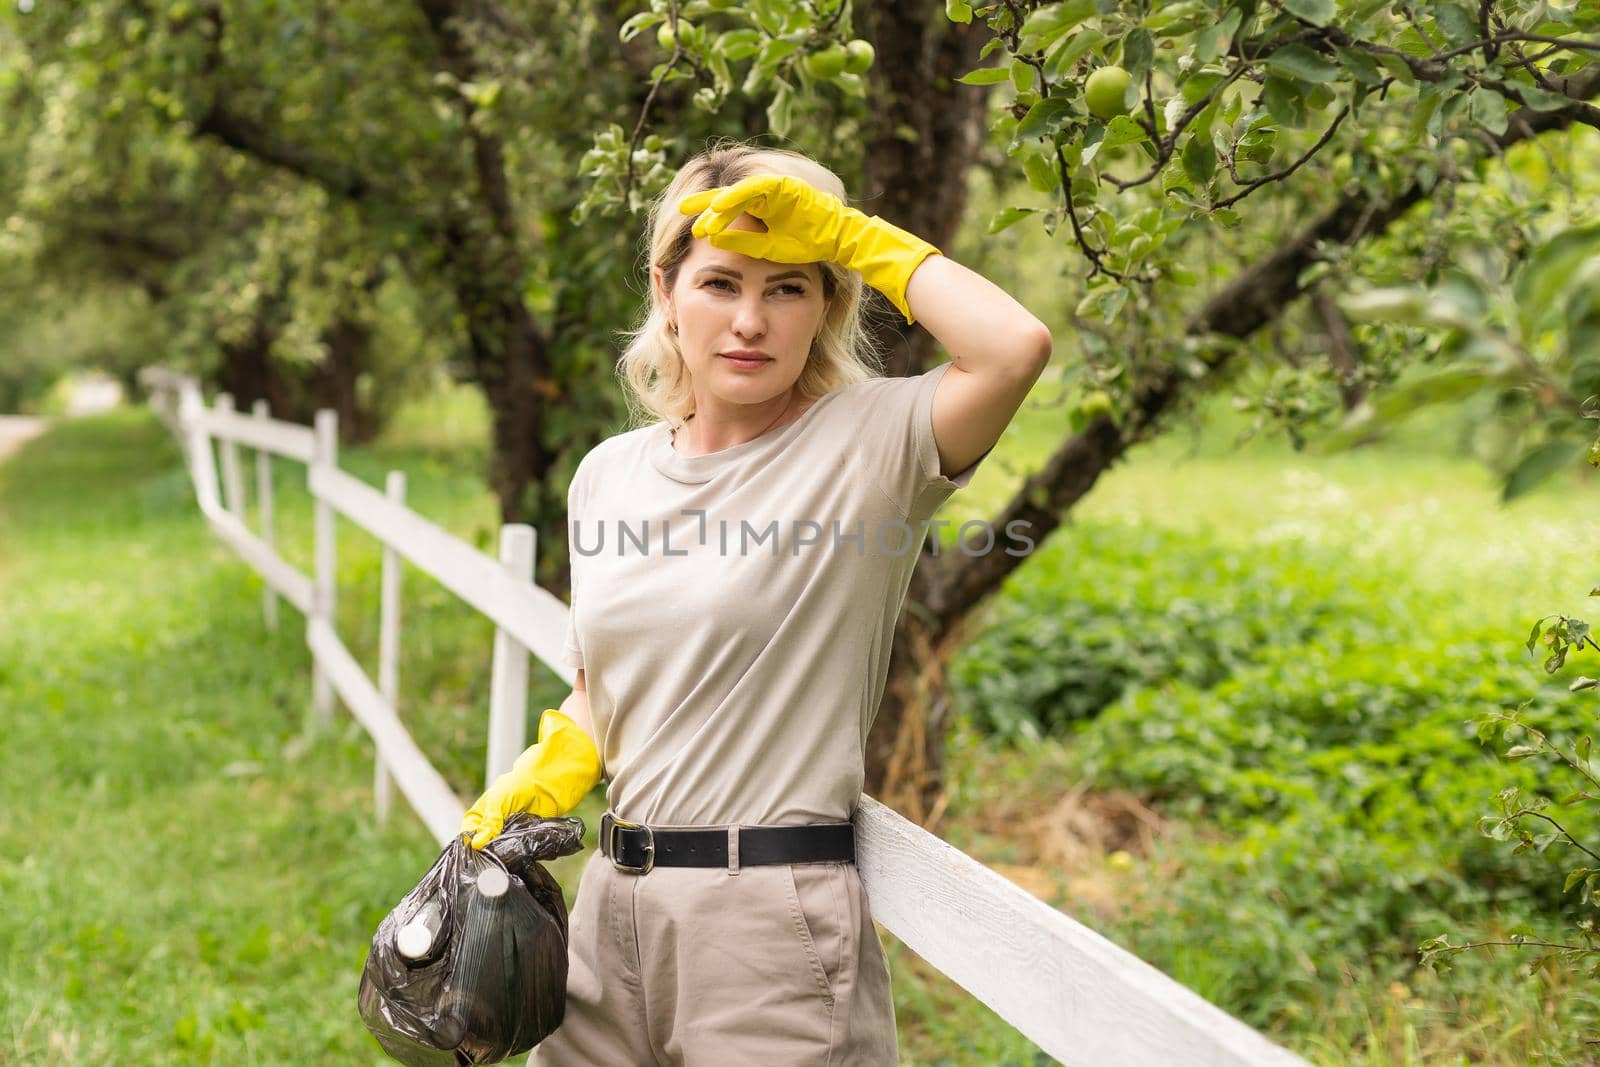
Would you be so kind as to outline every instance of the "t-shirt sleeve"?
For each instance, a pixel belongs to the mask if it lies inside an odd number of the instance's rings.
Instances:
[[[575,611],[569,607],[567,631],[562,657],[563,662],[580,670],[585,669],[584,659],[578,640],[575,623]],[[576,604],[575,596],[572,604]]]
[[[569,567],[571,596],[564,647],[561,658],[563,662],[580,670],[585,668],[584,658],[576,624],[576,608],[578,601],[579,577],[579,555],[573,548],[581,514],[583,466],[581,462],[569,485],[567,510]]]
[[[883,491],[909,513],[923,509],[917,505],[942,501],[957,489],[967,486],[992,448],[965,469],[950,476],[942,475],[932,421],[932,403],[939,382],[954,363],[947,362],[919,375],[876,379],[862,393],[860,410],[854,413],[860,429],[858,454]]]

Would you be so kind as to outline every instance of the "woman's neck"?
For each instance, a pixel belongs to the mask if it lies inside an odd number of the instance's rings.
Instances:
[[[764,418],[762,413],[750,418],[717,419],[700,409],[688,416],[683,425],[672,432],[672,447],[682,455],[693,456],[718,452],[755,439],[785,424],[787,415],[797,419],[810,405],[799,397],[798,391],[792,387],[773,415]]]

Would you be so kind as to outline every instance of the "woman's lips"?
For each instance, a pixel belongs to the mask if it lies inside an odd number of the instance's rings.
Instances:
[[[770,363],[772,359],[756,358],[745,358],[722,353],[721,357],[737,367],[748,369],[755,369]]]

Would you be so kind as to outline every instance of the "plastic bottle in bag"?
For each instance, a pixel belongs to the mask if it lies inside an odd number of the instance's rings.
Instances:
[[[560,887],[539,862],[580,851],[584,824],[576,818],[544,819],[517,814],[485,849],[474,852],[462,838],[452,839],[420,882],[379,923],[362,974],[357,1002],[364,1022],[388,1055],[413,1067],[446,1067],[495,1063],[528,1050],[559,1026],[564,1012],[567,956],[567,913]]]

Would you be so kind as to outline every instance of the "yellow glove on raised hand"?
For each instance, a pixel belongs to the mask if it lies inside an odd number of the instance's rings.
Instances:
[[[567,716],[554,709],[545,709],[541,718],[538,740],[520,755],[511,769],[498,777],[464,815],[459,832],[473,835],[469,846],[479,850],[501,833],[506,819],[516,812],[527,812],[547,819],[566,814],[582,800],[602,776],[600,756],[588,734]]]
[[[904,296],[912,274],[924,258],[941,250],[926,241],[875,216],[869,216],[843,203],[839,198],[792,176],[754,175],[730,186],[693,193],[678,204],[681,214],[705,213],[693,223],[693,236],[710,239],[712,246],[756,258],[788,263],[830,261],[859,272],[867,283],[887,295],[909,323],[915,322]],[[734,220],[746,213],[762,220],[769,228],[765,233],[727,229]]]

